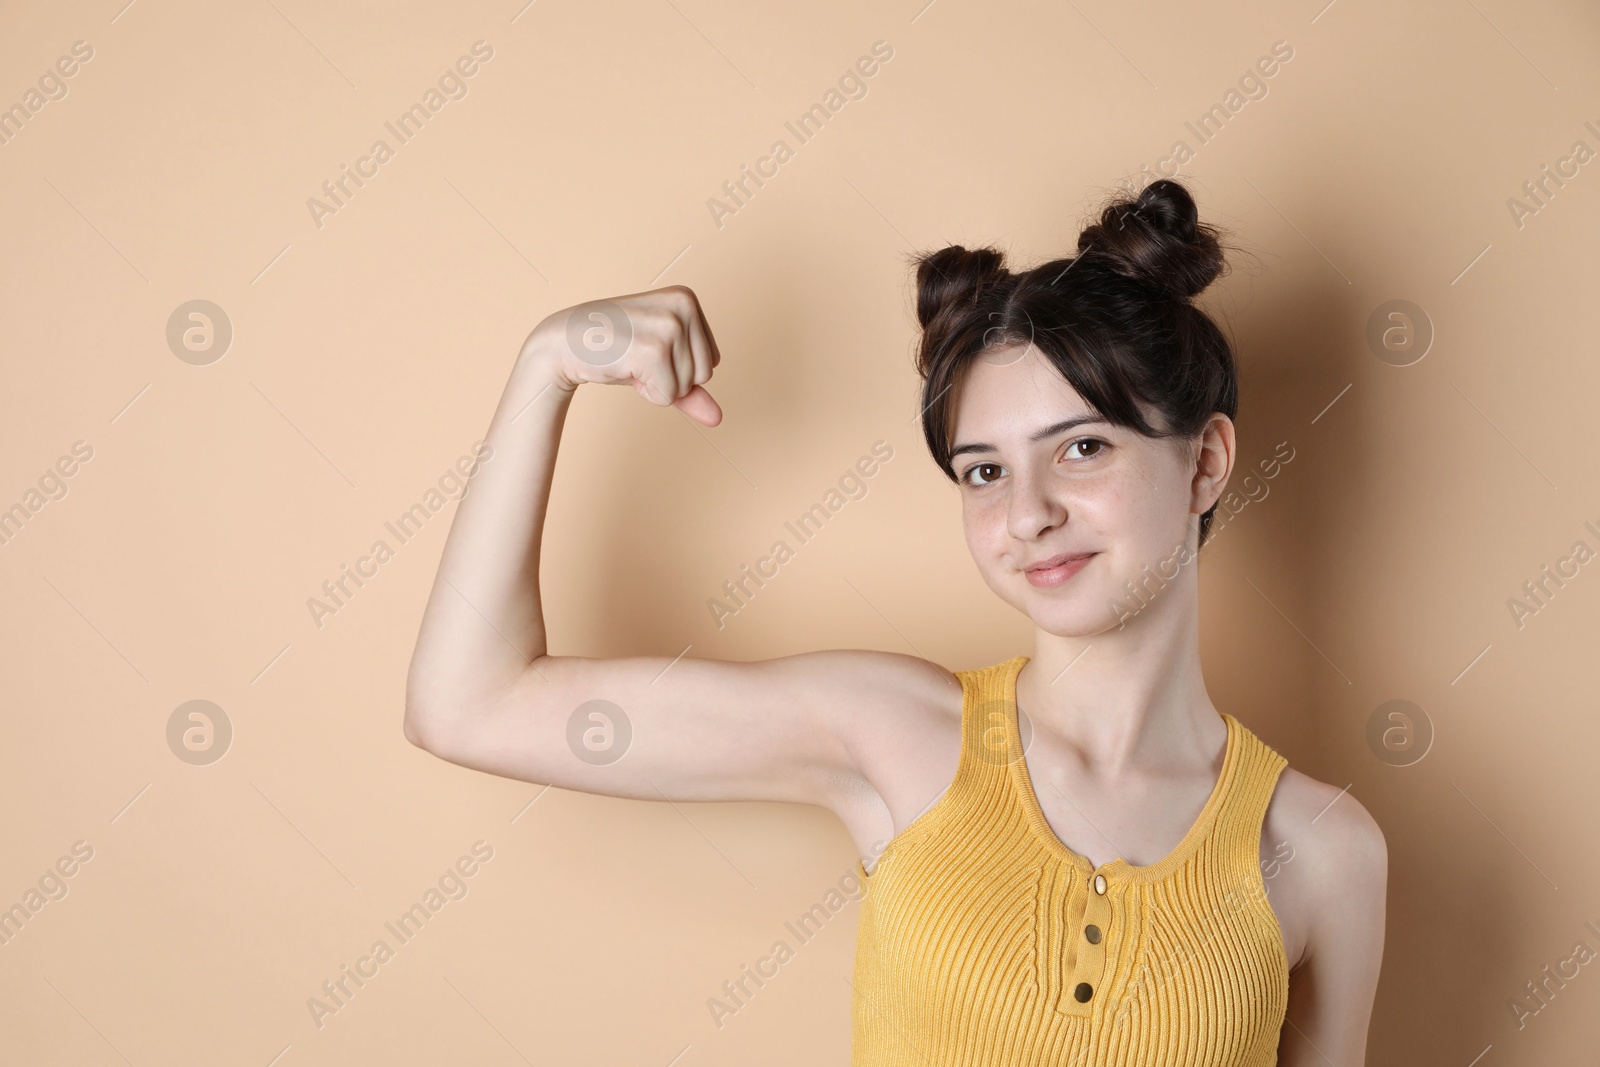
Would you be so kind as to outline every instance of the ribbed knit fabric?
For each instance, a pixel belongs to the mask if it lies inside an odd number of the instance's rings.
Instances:
[[[866,891],[860,910],[852,1012],[852,1067],[1267,1067],[1274,1064],[1288,997],[1288,967],[1279,924],[1267,901],[1259,860],[1262,820],[1285,759],[1224,711],[1228,741],[1221,774],[1197,821],[1170,855],[1148,867],[1131,866],[1120,858],[1098,867],[1066,847],[1048,826],[1029,780],[1016,712],[1016,678],[1029,657],[1019,656],[992,667],[956,673],[963,687],[962,748],[954,780],[943,796],[889,843],[869,876],[857,863]]]

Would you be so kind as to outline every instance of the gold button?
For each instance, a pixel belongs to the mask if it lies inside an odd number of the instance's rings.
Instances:
[[[1105,894],[1107,885],[1105,877],[1100,874],[1096,874],[1094,880],[1094,888],[1096,893],[1101,895]]]

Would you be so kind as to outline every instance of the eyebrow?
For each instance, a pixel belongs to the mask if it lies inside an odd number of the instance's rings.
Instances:
[[[1053,424],[1035,432],[1030,436],[1029,440],[1036,443],[1086,424],[1108,424],[1107,420],[1091,415],[1085,415],[1070,418]],[[999,450],[991,443],[970,443],[957,446],[950,453],[951,459],[964,454],[974,453],[995,452]]]

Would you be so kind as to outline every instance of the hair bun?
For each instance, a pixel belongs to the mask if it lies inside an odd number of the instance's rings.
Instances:
[[[1224,270],[1225,257],[1215,229],[1198,221],[1196,202],[1184,186],[1170,179],[1158,179],[1146,187],[1136,198],[1123,194],[1102,209],[1098,222],[1087,227],[1079,236],[1078,251],[1115,273],[1181,300],[1188,300],[1208,287]]]
[[[975,301],[980,290],[1007,276],[1003,253],[993,248],[968,249],[960,245],[951,245],[918,258],[917,277],[917,313],[921,326],[926,328],[945,310],[951,307],[968,305]]]

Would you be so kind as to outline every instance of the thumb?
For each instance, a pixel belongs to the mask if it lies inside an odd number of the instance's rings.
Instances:
[[[707,426],[717,426],[723,417],[721,409],[708,391],[696,383],[689,392],[673,401],[673,405],[690,417]]]

